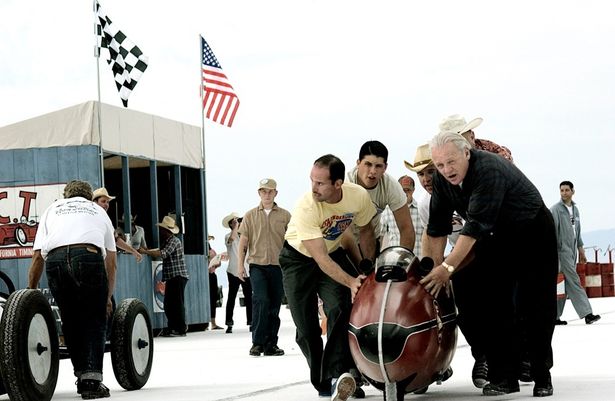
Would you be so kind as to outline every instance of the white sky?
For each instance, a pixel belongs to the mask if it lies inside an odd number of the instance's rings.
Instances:
[[[485,1],[444,1],[422,2],[396,1],[209,1],[101,0],[108,17],[150,58],[150,64],[129,100],[129,108],[201,126],[199,33],[205,36],[240,97],[241,105],[232,129],[206,121],[208,211],[209,231],[217,237],[214,246],[222,249],[222,218],[231,211],[242,213],[259,203],[255,187],[261,178],[274,177],[279,184],[278,204],[290,210],[301,194],[309,189],[309,173],[313,160],[327,152],[340,156],[349,168],[354,165],[362,142],[377,138],[390,148],[389,172],[396,177],[410,172],[403,167],[403,160],[413,160],[416,147],[432,138],[442,117],[460,112],[469,120],[480,115],[484,120],[475,135],[510,147],[517,164],[539,188],[548,206],[559,200],[558,182],[567,178],[575,183],[585,231],[615,227],[612,167],[615,87],[615,3],[604,1],[520,1],[512,3]],[[0,5],[0,126],[97,98],[92,5],[89,0],[42,1],[1,0]],[[101,59],[101,101],[121,106],[110,70]]]

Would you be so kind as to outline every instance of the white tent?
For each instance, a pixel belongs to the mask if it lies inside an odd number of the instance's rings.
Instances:
[[[165,162],[193,168],[203,168],[201,131],[199,127],[153,115],[109,105],[102,103],[101,108],[102,148],[106,152]],[[77,105],[19,122],[0,128],[0,150],[11,149],[23,149],[89,145],[100,145],[100,139],[97,106],[99,102],[89,101]]]

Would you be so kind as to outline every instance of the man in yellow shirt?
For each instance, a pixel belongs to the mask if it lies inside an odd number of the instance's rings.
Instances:
[[[355,390],[355,383],[352,375],[346,373],[352,364],[348,342],[348,326],[352,299],[357,293],[365,276],[354,277],[346,272],[354,269],[341,245],[342,233],[354,223],[359,229],[359,242],[366,258],[373,260],[375,253],[375,236],[371,221],[376,214],[376,210],[366,190],[358,185],[344,182],[345,165],[338,157],[329,154],[321,157],[315,161],[310,176],[312,189],[299,200],[292,214],[285,237],[286,241],[280,254],[280,262],[289,307],[297,330],[296,340],[308,362],[311,381],[321,396],[332,395],[332,400],[346,400]],[[324,349],[318,317],[318,295],[323,300],[325,313],[328,320],[328,338]]]

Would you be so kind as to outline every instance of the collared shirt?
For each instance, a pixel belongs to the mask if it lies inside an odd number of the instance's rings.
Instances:
[[[48,252],[59,247],[74,244],[87,243],[92,244],[101,249],[104,257],[107,250],[115,252],[115,243],[112,224],[105,210],[93,202],[82,197],[74,197],[55,201],[44,211],[41,217],[32,250],[40,250],[43,258],[47,257]]]
[[[398,246],[400,243],[400,233],[396,223],[394,215],[390,208],[387,207],[381,215],[380,225],[381,229],[380,237],[383,238],[382,245],[391,246]],[[415,241],[413,253],[420,258],[422,257],[421,241],[424,229],[424,227],[419,218],[419,213],[418,202],[413,198],[411,203],[407,205],[409,209],[415,232]]]
[[[247,259],[250,264],[279,266],[279,254],[284,242],[284,236],[291,217],[290,213],[286,210],[279,207],[275,203],[268,215],[261,203],[259,206],[250,210],[244,215],[243,220],[239,229],[239,234],[246,237],[248,241],[248,254]]]
[[[511,162],[513,162],[511,151],[507,147],[499,145],[491,141],[484,139],[475,139],[475,148],[479,150],[483,150],[492,153],[497,154],[503,157]]]
[[[179,276],[189,278],[189,276],[186,267],[183,246],[180,240],[176,236],[171,236],[160,250],[161,255],[163,262],[163,273],[162,282],[175,277]]]
[[[501,157],[488,152],[471,149],[468,170],[461,185],[451,185],[439,172],[433,175],[433,190],[430,206],[430,212],[427,230],[428,235],[436,237],[451,234],[453,212],[457,211],[466,222],[460,234],[479,239],[498,230],[505,230],[518,224],[533,219],[544,204],[540,193],[525,175],[513,164]]]
[[[572,216],[564,202],[561,200],[555,204],[550,209],[554,219],[558,245],[558,252],[560,256],[560,264],[563,259],[567,259],[567,263],[574,265],[579,247],[583,247],[584,244],[581,235],[581,227],[580,214],[575,202],[572,202]]]

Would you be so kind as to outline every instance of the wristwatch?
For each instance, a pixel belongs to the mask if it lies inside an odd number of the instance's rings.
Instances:
[[[442,265],[451,275],[455,270],[455,266],[450,265],[447,263],[443,261],[442,264]]]

